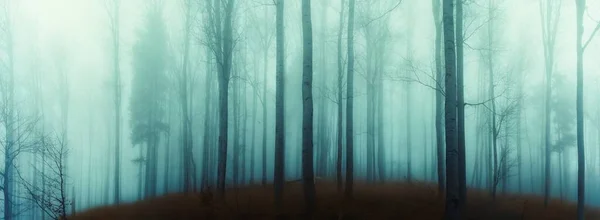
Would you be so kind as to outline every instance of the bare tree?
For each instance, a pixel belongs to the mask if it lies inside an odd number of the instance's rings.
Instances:
[[[304,190],[304,194],[306,206],[306,210],[309,216],[313,214],[315,206],[315,193],[313,162],[313,102],[312,89],[313,67],[313,57],[311,9],[311,0],[302,0],[302,22],[303,44],[303,79],[302,86],[303,108],[302,137],[302,177]]]
[[[436,104],[435,113],[435,124],[436,138],[437,164],[438,186],[438,196],[441,198],[444,194],[445,177],[444,166],[444,142],[442,120],[442,106],[443,102],[442,85],[441,81],[442,79],[442,57],[441,53],[442,49],[442,31],[441,4],[440,0],[432,0],[434,22],[435,24],[435,39],[434,56],[435,62],[435,81],[437,81],[436,85],[435,106]]]
[[[545,1],[541,0],[539,5],[541,20],[544,53],[545,69],[545,122],[544,135],[545,146],[544,187],[544,205],[547,207],[550,195],[550,174],[551,152],[551,130],[550,126],[551,122],[551,113],[550,106],[552,90],[552,85],[551,80],[555,63],[554,56],[555,56],[554,51],[555,46],[558,21],[560,17],[560,9],[562,0],[550,1]]]
[[[459,208],[460,201],[459,178],[459,153],[457,135],[457,105],[456,62],[454,19],[454,4],[453,0],[443,0],[443,26],[444,30],[445,74],[445,117],[446,139],[446,175],[447,179],[446,186],[446,194],[445,219],[450,220],[460,219],[461,214]]]
[[[217,180],[217,196],[223,199],[225,192],[226,169],[227,159],[228,118],[228,91],[232,66],[233,47],[234,48],[232,21],[234,4],[235,0],[228,0],[223,2],[219,0],[209,1],[209,14],[211,24],[209,28],[209,46],[215,55],[219,74],[218,80],[219,82],[219,138]],[[224,5],[224,14],[221,16],[222,2]]]
[[[49,138],[46,136],[41,136],[36,140],[36,144],[40,146],[36,150],[35,155],[39,157],[44,157],[42,167],[34,167],[36,174],[42,176],[46,181],[45,186],[38,186],[30,183],[26,180],[17,172],[23,183],[24,188],[35,204],[48,216],[53,219],[67,219],[67,206],[74,206],[74,201],[67,197],[68,183],[69,178],[66,172],[67,157],[69,153],[69,149],[65,140],[61,137]]]
[[[342,171],[342,159],[343,143],[342,139],[343,133],[342,129],[343,119],[343,107],[342,109],[343,102],[342,98],[343,80],[342,48],[342,40],[344,21],[344,6],[345,1],[341,0],[340,5],[340,14],[339,29],[337,37],[337,60],[338,74],[337,81],[338,79],[337,92],[337,145],[336,168],[336,176],[337,188],[338,192],[341,192],[343,186]]]
[[[120,162],[121,164],[120,155],[121,131],[121,113],[122,115],[121,107],[121,93],[122,89],[120,71],[120,60],[119,56],[120,52],[120,12],[121,4],[120,0],[105,0],[105,5],[109,20],[109,25],[112,41],[113,75],[114,85],[115,131],[115,165],[114,182],[115,186],[114,197],[114,203],[119,205],[120,199]]]
[[[285,104],[284,95],[285,76],[284,57],[284,0],[278,0],[276,4],[276,55],[277,59],[276,68],[276,109],[275,138],[275,162],[274,175],[275,197],[276,211],[281,212],[282,210],[283,196],[283,189],[285,165],[284,161],[285,151],[285,125],[284,108]]]
[[[354,156],[353,147],[354,142],[353,119],[354,80],[354,26],[355,0],[349,0],[348,32],[347,37],[348,37],[347,44],[347,60],[348,64],[347,69],[347,91],[346,114],[346,178],[345,197],[348,199],[352,199],[353,187]]]
[[[585,164],[584,133],[584,123],[583,100],[583,54],[590,41],[600,28],[600,21],[596,26],[587,41],[583,42],[583,34],[584,30],[583,25],[583,16],[586,5],[586,0],[576,0],[577,32],[577,93],[576,97],[577,99],[576,103],[577,119],[577,141],[578,169],[577,214],[577,218],[580,220],[584,220],[585,194]]]

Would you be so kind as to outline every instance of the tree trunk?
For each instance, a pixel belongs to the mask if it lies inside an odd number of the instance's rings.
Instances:
[[[460,219],[460,212],[459,208],[460,200],[459,177],[459,157],[457,125],[457,103],[456,66],[455,41],[453,0],[443,0],[443,14],[445,61],[445,116],[446,138],[446,177],[447,175],[446,192],[445,219],[450,220]]]
[[[183,156],[182,160],[183,164],[183,177],[184,193],[189,193],[192,189],[193,186],[192,181],[192,165],[191,160],[193,156],[191,142],[192,138],[191,127],[191,122],[189,112],[188,85],[190,80],[188,70],[190,34],[191,24],[191,10],[189,4],[185,9],[185,33],[183,61],[180,82],[180,101],[182,113],[182,144]],[[186,0],[187,4],[191,1]]]
[[[583,18],[586,2],[585,0],[576,0],[577,16],[577,84],[576,95],[577,131],[577,140],[578,170],[577,200],[577,219],[584,220],[585,196],[585,160],[584,139],[583,90],[583,53],[585,48],[582,44],[583,26]]]
[[[267,143],[266,145],[267,137],[267,120],[268,122],[267,113],[267,91],[266,93],[267,87],[266,85],[267,81],[267,56],[268,52],[265,48],[263,59],[264,64],[263,73],[263,104],[262,102],[263,110],[263,118],[262,125],[263,123],[262,151],[262,174],[261,183],[264,187],[267,183],[267,149],[266,151]]]
[[[442,21],[440,8],[441,4],[440,0],[432,0],[433,10],[433,14],[435,25],[435,64],[435,68],[436,94],[435,98],[436,102],[435,117],[436,142],[437,158],[438,189],[438,196],[441,198],[444,194],[445,177],[444,166],[445,162],[444,153],[444,133],[442,121],[443,113],[442,114],[443,97],[441,84],[442,78],[442,58],[441,54],[442,46]]]
[[[276,108],[275,139],[274,184],[276,210],[278,214],[281,213],[283,205],[283,189],[285,174],[285,165],[284,161],[285,153],[285,104],[284,100],[285,94],[285,86],[284,45],[284,0],[278,0],[276,4],[276,58],[277,62],[276,67]]]
[[[120,34],[120,0],[113,0],[113,19],[112,23],[113,45],[113,57],[115,88],[115,164],[114,183],[115,187],[114,196],[114,202],[117,206],[120,202],[120,169],[121,171],[120,162],[121,164],[120,155],[121,133],[121,90],[120,63],[119,52],[120,46],[119,42]]]
[[[228,118],[228,91],[230,76],[233,50],[232,23],[232,16],[234,0],[227,0],[225,19],[223,31],[223,41],[222,62],[220,66],[219,85],[219,143],[217,181],[217,196],[221,199],[223,199],[225,194],[226,168],[227,158]],[[217,5],[216,8],[221,7]]]
[[[347,71],[347,92],[346,115],[346,179],[345,196],[348,200],[352,198],[353,188],[353,165],[354,160],[353,149],[353,139],[354,135],[353,128],[353,104],[354,96],[353,98],[354,82],[354,14],[355,0],[350,0],[349,3],[348,34],[347,47],[348,52],[347,53],[348,58],[347,59],[348,64]]]
[[[457,96],[458,128],[458,142],[459,182],[460,204],[461,213],[466,213],[467,190],[466,171],[466,160],[465,137],[465,117],[464,106],[465,108],[464,100],[463,63],[464,65],[463,56],[464,56],[463,47],[464,42],[463,35],[463,0],[457,0],[456,5],[456,37],[457,79]]]
[[[202,162],[202,166],[201,189],[205,189],[209,183],[209,172],[211,149],[210,133],[211,127],[211,117],[212,119],[211,102],[212,80],[213,73],[212,72],[212,62],[208,61],[206,67],[205,90],[204,92],[205,94],[204,112],[205,110],[204,121],[203,147]],[[209,53],[209,49],[207,49],[206,57],[211,57]]]
[[[337,132],[336,136],[337,138],[337,142],[336,173],[337,191],[341,192],[343,185],[342,168],[343,138],[343,133],[342,129],[343,124],[342,120],[343,114],[343,108],[342,110],[343,100],[342,95],[343,83],[342,48],[343,22],[344,18],[344,0],[340,0],[341,10],[340,14],[339,29],[337,39],[337,51],[338,53],[337,58],[338,74],[337,81],[338,79],[337,92]]]
[[[313,108],[312,85],[313,71],[312,64],[313,56],[311,10],[311,0],[302,0],[302,22],[303,44],[303,79],[302,86],[303,108],[302,139],[302,176],[306,209],[308,216],[312,216],[315,206],[315,188],[314,181],[313,158]]]

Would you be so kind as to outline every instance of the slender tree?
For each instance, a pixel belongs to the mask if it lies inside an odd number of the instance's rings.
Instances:
[[[464,42],[463,37],[463,8],[464,0],[457,0],[456,5],[456,57],[457,61],[456,65],[457,95],[457,106],[458,120],[457,122],[458,142],[459,182],[460,204],[461,213],[466,213],[467,182],[466,177],[466,163],[465,140],[465,134],[464,89],[463,74],[464,70],[463,63],[464,65],[463,56],[464,56],[463,47]]]
[[[347,69],[347,90],[346,113],[346,179],[345,196],[348,200],[352,198],[353,188],[353,174],[354,168],[353,137],[354,133],[353,128],[353,107],[354,67],[354,16],[355,0],[349,0],[348,32],[347,37],[348,37],[347,44],[347,60],[348,64]]]
[[[596,26],[591,35],[584,43],[583,40],[583,34],[584,30],[583,25],[583,18],[586,5],[586,0],[576,0],[576,12],[577,17],[576,21],[577,29],[577,83],[576,95],[577,129],[577,144],[578,166],[577,209],[577,219],[582,220],[586,217],[584,216],[585,200],[585,164],[584,133],[583,91],[583,55],[586,48],[591,40],[600,28],[600,21]]]
[[[446,177],[447,175],[446,190],[445,219],[450,220],[460,219],[459,205],[460,201],[459,176],[459,157],[457,125],[457,105],[456,62],[454,15],[454,5],[453,0],[443,0],[443,19],[444,35],[445,79],[445,117],[446,139]]]
[[[302,86],[303,108],[302,137],[302,176],[306,209],[309,216],[313,215],[315,204],[315,186],[314,181],[313,158],[313,99],[312,94],[313,62],[313,48],[311,12],[311,0],[302,0],[302,22],[303,44],[303,77]]]
[[[340,8],[339,25],[339,29],[337,37],[337,60],[338,74],[337,81],[338,79],[337,92],[337,144],[336,167],[336,176],[337,188],[338,192],[341,192],[343,183],[342,171],[343,139],[343,133],[342,129],[343,123],[342,119],[343,115],[343,100],[342,96],[343,84],[343,75],[342,52],[342,42],[344,14],[344,0],[340,0]]]
[[[276,4],[276,57],[277,61],[276,66],[276,104],[275,143],[275,163],[274,174],[275,196],[276,211],[281,212],[283,197],[283,189],[285,165],[284,161],[285,151],[285,137],[284,96],[285,86],[284,69],[284,4],[284,0],[278,0]]]
[[[545,152],[544,161],[545,159],[544,168],[544,206],[547,207],[550,195],[550,175],[551,153],[551,126],[550,128],[551,120],[551,109],[550,109],[552,89],[552,84],[551,80],[555,63],[554,57],[554,51],[556,39],[558,20],[560,16],[560,7],[562,0],[550,1],[545,1],[541,0],[539,5],[541,20],[545,67],[545,117],[544,124],[545,122],[544,135]]]
[[[219,128],[218,153],[217,184],[217,194],[218,198],[224,198],[225,192],[225,188],[228,142],[227,144],[228,132],[228,91],[232,66],[233,50],[233,12],[235,0],[230,0],[224,1],[216,0],[211,4],[213,9],[210,14],[212,26],[210,29],[211,35],[211,40],[210,45],[212,50],[215,54],[218,69],[219,93]],[[224,14],[221,16],[221,4],[224,3]]]
[[[112,44],[113,71],[114,89],[115,132],[115,156],[114,191],[114,204],[120,204],[120,162],[121,126],[121,116],[122,112],[121,107],[122,100],[121,96],[122,84],[121,86],[120,65],[120,13],[121,4],[120,0],[106,0],[106,7],[109,19],[110,29]]]
[[[441,53],[442,47],[442,26],[441,9],[440,11],[441,4],[441,0],[432,0],[434,23],[435,21],[435,50],[434,54],[435,64],[435,81],[440,82],[436,84],[435,107],[435,119],[437,162],[438,188],[438,196],[442,197],[444,194],[445,174],[444,169],[444,141],[442,119],[442,112],[443,98],[441,80],[442,82],[442,57]]]

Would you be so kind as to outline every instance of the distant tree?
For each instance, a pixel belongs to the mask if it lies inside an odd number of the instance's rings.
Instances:
[[[190,46],[190,41],[193,17],[192,16],[193,5],[191,0],[184,0],[182,7],[184,11],[184,43],[183,60],[181,69],[181,73],[178,78],[179,82],[178,84],[181,108],[182,132],[182,144],[183,180],[184,192],[187,193],[193,190],[192,176],[194,168],[192,164],[193,156],[193,150],[192,123],[190,113],[190,103],[192,98],[191,87],[191,82],[189,66]]]
[[[547,207],[550,196],[550,175],[551,153],[551,115],[552,75],[554,71],[555,61],[555,53],[554,55],[558,21],[560,17],[560,8],[563,0],[547,1],[540,0],[539,3],[540,14],[542,22],[542,33],[545,69],[545,117],[544,124],[545,122],[544,135],[545,148],[544,181],[544,206]]]
[[[121,158],[120,154],[121,134],[122,95],[121,92],[122,90],[120,68],[120,12],[121,4],[120,0],[105,0],[106,11],[109,19],[109,27],[112,40],[112,53],[113,69],[114,91],[115,124],[115,165],[114,182],[115,186],[114,197],[114,204],[120,204],[120,184]]]
[[[133,51],[133,59],[134,73],[132,81],[131,103],[130,108],[132,133],[131,134],[131,140],[134,145],[146,144],[145,169],[145,197],[156,197],[157,170],[158,154],[158,146],[161,133],[166,132],[167,124],[164,122],[167,79],[165,72],[166,65],[165,60],[165,56],[167,52],[165,25],[162,16],[161,6],[157,4],[151,5],[146,13],[143,28],[138,34],[138,40],[134,46]]]
[[[577,214],[578,220],[584,220],[585,194],[585,164],[584,133],[584,123],[583,100],[583,81],[584,83],[583,74],[584,70],[583,65],[583,55],[589,43],[600,28],[600,22],[598,22],[588,39],[584,43],[583,38],[583,31],[584,33],[583,20],[584,13],[586,6],[586,0],[576,0],[576,7],[577,43],[577,85],[576,94],[577,142],[578,168]]]

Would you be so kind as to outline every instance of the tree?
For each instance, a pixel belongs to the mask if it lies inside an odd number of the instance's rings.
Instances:
[[[434,23],[435,21],[435,44],[434,48],[435,70],[435,74],[436,88],[435,102],[436,107],[435,112],[435,119],[437,162],[438,188],[438,196],[441,198],[444,194],[445,175],[444,168],[444,141],[442,121],[442,106],[443,102],[442,85],[442,58],[441,54],[442,46],[442,21],[440,8],[441,4],[440,0],[432,0]]]
[[[584,220],[585,194],[585,160],[584,137],[583,89],[583,54],[590,41],[600,28],[600,21],[597,25],[586,42],[583,42],[583,34],[584,30],[583,25],[583,17],[586,5],[586,0],[576,0],[577,32],[577,86],[576,93],[577,101],[576,99],[577,122],[577,145],[578,165],[577,210],[577,218],[580,220]]]
[[[228,0],[224,2],[218,0],[213,1],[209,1],[210,7],[214,10],[209,10],[209,14],[211,25],[209,29],[209,45],[216,58],[219,76],[218,78],[219,84],[219,132],[217,182],[217,196],[224,199],[225,191],[226,170],[227,158],[228,118],[228,91],[231,73],[233,50],[233,24],[232,20],[234,4],[234,0]],[[224,15],[221,15],[221,3],[224,3]]]
[[[114,85],[115,131],[115,165],[114,182],[115,186],[114,197],[114,204],[120,204],[120,162],[121,164],[120,155],[121,131],[121,112],[122,114],[121,105],[121,91],[122,89],[120,71],[120,60],[119,56],[120,52],[120,9],[121,5],[120,0],[106,0],[105,3],[106,10],[109,18],[109,25],[112,41],[113,75]]]
[[[139,38],[133,48],[134,58],[133,64],[134,68],[134,75],[132,81],[132,91],[130,108],[132,133],[131,140],[134,145],[142,144],[146,144],[146,152],[145,163],[146,167],[145,178],[145,197],[156,197],[158,149],[160,134],[166,131],[167,126],[164,121],[165,111],[166,89],[167,88],[165,71],[166,37],[165,26],[162,16],[161,7],[157,4],[151,6],[147,12],[145,19],[144,28],[139,34]]]
[[[41,136],[36,138],[35,142],[42,146],[34,152],[36,157],[44,157],[41,168],[35,167],[35,175],[40,175],[47,181],[45,185],[41,186],[30,184],[18,171],[17,173],[22,181],[25,190],[33,203],[42,210],[44,214],[55,220],[66,219],[67,215],[67,207],[75,202],[67,197],[67,184],[69,178],[66,172],[67,157],[69,153],[69,149],[66,142],[62,137],[50,138],[46,136]]]
[[[285,168],[284,158],[285,154],[285,129],[284,104],[285,106],[284,97],[285,86],[284,50],[284,0],[278,0],[276,4],[276,55],[277,59],[276,68],[276,104],[275,143],[275,162],[274,175],[275,197],[276,211],[281,212],[282,210],[284,174]]]
[[[302,0],[302,22],[303,44],[303,78],[302,87],[303,109],[302,136],[302,176],[306,209],[308,215],[311,216],[313,213],[315,205],[315,188],[314,181],[313,158],[313,108],[312,85],[312,74],[313,76],[312,62],[313,56],[311,10],[311,0]]]
[[[459,202],[461,213],[466,213],[467,182],[466,181],[466,162],[465,139],[465,114],[464,110],[465,106],[464,101],[464,83],[463,74],[464,70],[463,63],[464,65],[463,53],[464,38],[463,27],[463,8],[464,0],[457,0],[456,7],[456,56],[457,62],[456,66],[457,94],[457,111],[458,115],[457,128],[458,135],[457,140],[458,145],[459,181],[459,194],[460,198]]]
[[[14,63],[15,58],[14,47],[13,19],[11,16],[11,3],[6,1],[2,8],[6,12],[2,14],[2,31],[4,40],[3,45],[6,58],[3,61],[8,76],[6,81],[7,85],[2,85],[3,92],[2,114],[2,120],[5,133],[5,139],[3,144],[4,162],[4,171],[0,174],[3,178],[2,184],[2,188],[4,199],[4,219],[9,220],[13,219],[14,188],[14,173],[16,169],[13,163],[16,159],[18,154],[23,151],[17,143],[19,138],[16,134],[18,130],[18,122],[15,116],[16,112],[15,97],[15,72]]]
[[[550,195],[550,175],[551,153],[551,131],[550,133],[551,113],[550,104],[551,100],[552,86],[551,80],[555,63],[554,56],[554,51],[556,39],[558,20],[560,16],[560,8],[562,0],[555,1],[540,1],[539,7],[542,24],[542,32],[545,67],[545,119],[544,138],[545,146],[544,187],[544,206],[547,207]]]
[[[457,105],[456,62],[454,19],[454,11],[453,0],[443,0],[443,14],[444,40],[445,76],[445,117],[446,139],[446,175],[447,179],[446,186],[446,194],[445,219],[451,220],[460,219],[459,204],[460,204],[459,175],[459,153],[457,135]]]
[[[183,61],[179,78],[179,95],[182,113],[181,112],[182,122],[182,144],[183,178],[184,192],[187,193],[193,190],[192,178],[193,172],[192,159],[193,161],[193,153],[192,149],[193,147],[192,126],[190,114],[190,99],[191,101],[190,85],[191,81],[188,68],[189,64],[189,57],[190,39],[192,24],[192,7],[191,0],[184,0],[183,4],[184,16],[184,44]]]
[[[353,131],[353,102],[354,72],[354,14],[355,0],[349,0],[348,32],[347,37],[348,37],[347,44],[347,66],[347,91],[346,114],[346,179],[345,196],[348,200],[352,198],[353,188],[353,170],[354,165],[353,144],[354,144],[353,139],[354,132]]]
[[[343,143],[342,139],[343,133],[342,128],[343,107],[342,109],[343,101],[342,97],[343,81],[343,75],[342,52],[342,38],[343,32],[344,10],[344,0],[340,0],[340,10],[339,25],[339,29],[337,37],[337,60],[338,74],[337,81],[338,79],[337,92],[337,144],[336,167],[336,173],[337,191],[341,192],[343,186],[342,171],[342,163]]]

